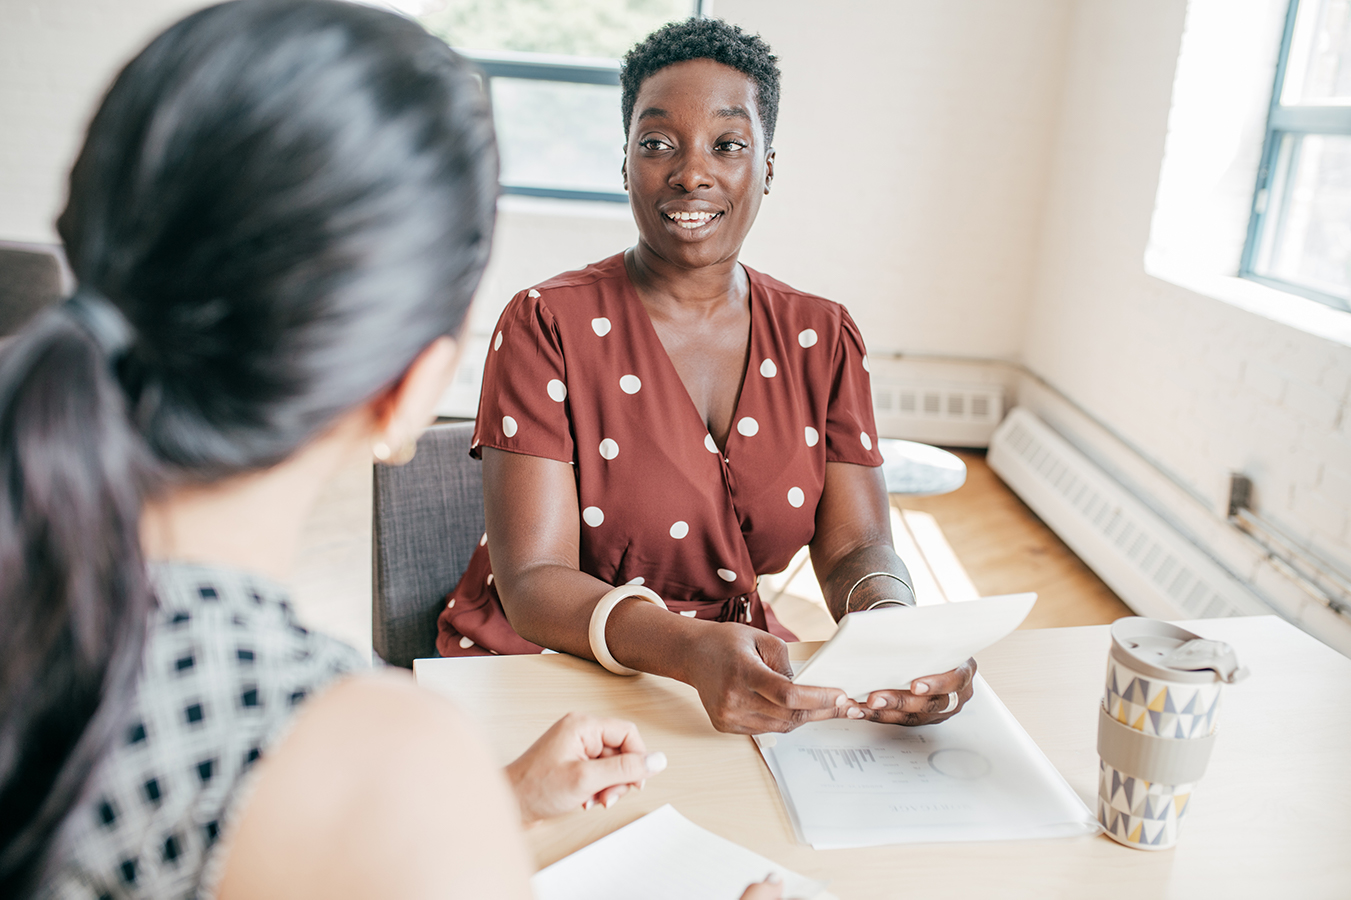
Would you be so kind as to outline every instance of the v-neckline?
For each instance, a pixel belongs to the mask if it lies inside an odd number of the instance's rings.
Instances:
[[[656,330],[650,314],[638,293],[629,273],[626,254],[622,252],[619,256],[620,269],[623,273],[629,301],[635,305],[646,328],[648,339],[658,348],[670,375],[674,379],[684,397],[686,407],[706,433],[708,439],[717,447],[720,458],[729,459],[728,449],[736,431],[736,426],[754,358],[753,349],[756,332],[757,293],[749,270],[738,261],[747,278],[747,301],[749,318],[745,359],[726,439],[722,445],[718,445],[717,441],[689,391]]]

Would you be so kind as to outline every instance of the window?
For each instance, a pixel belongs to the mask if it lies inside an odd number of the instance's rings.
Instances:
[[[501,184],[503,193],[573,199],[627,202],[620,173],[624,152],[624,136],[620,115],[619,58],[634,44],[665,23],[704,13],[706,5],[689,0],[400,0],[425,26],[478,64],[488,78],[502,161]]]
[[[1351,310],[1351,0],[1290,0],[1242,269],[1243,276],[1346,310]]]

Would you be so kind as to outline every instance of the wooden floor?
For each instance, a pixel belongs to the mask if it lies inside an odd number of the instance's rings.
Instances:
[[[981,451],[957,451],[968,467],[967,484],[952,494],[929,498],[892,496],[894,506],[928,515],[910,517],[912,525],[924,526],[931,515],[980,596],[1035,591],[1040,597],[1023,628],[1040,628],[1107,623],[1132,612],[991,472]],[[325,491],[308,522],[292,586],[298,614],[314,627],[362,648],[371,647],[371,471],[363,466],[340,475]],[[834,625],[819,607],[787,595],[776,608],[787,625],[804,639],[827,638]],[[797,594],[812,595],[814,583],[801,590],[796,586],[813,579],[808,570],[794,585]],[[909,552],[897,539],[903,557]]]
[[[1108,623],[1133,613],[999,478],[986,463],[984,451],[953,451],[967,464],[966,485],[951,494],[927,498],[893,496],[893,505],[932,515],[981,596],[1036,591],[1040,597],[1022,628],[1046,628]]]

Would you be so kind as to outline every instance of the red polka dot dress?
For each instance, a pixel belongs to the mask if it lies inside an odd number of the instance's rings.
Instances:
[[[757,574],[779,572],[811,538],[827,462],[880,466],[865,349],[860,333],[842,305],[796,290],[746,267],[750,288],[750,356],[725,449],[717,445],[683,385],[626,273],[622,253],[581,270],[562,274],[514,297],[500,318],[488,352],[472,454],[484,446],[567,462],[574,467],[579,503],[580,569],[609,585],[642,584],[660,594],[674,614],[748,623],[793,640],[757,596]],[[502,610],[493,580],[485,537],[439,618],[438,649],[443,656],[540,652],[542,648],[514,633]]]

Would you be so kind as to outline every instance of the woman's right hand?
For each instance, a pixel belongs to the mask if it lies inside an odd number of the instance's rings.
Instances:
[[[806,722],[845,717],[862,719],[864,711],[840,689],[795,685],[791,680],[792,671],[786,645],[779,638],[753,627],[736,623],[708,623],[694,645],[685,680],[696,689],[714,727],[723,732],[756,734],[789,731]]]

